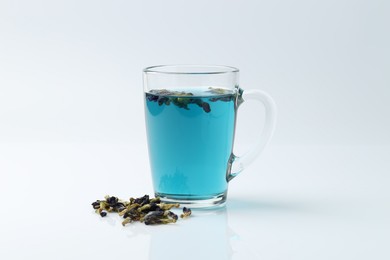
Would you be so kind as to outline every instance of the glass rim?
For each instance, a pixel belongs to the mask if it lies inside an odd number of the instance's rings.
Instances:
[[[172,65],[158,65],[146,67],[143,71],[145,73],[167,74],[180,75],[206,75],[219,74],[238,73],[239,69],[231,66],[221,65],[214,65],[182,64],[174,64]]]

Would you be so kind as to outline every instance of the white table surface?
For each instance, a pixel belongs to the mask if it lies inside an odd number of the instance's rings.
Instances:
[[[90,204],[97,199],[101,199],[107,194],[125,198],[152,194],[152,189],[146,148],[142,145],[119,144],[39,143],[2,143],[0,147],[0,193],[2,200],[2,208],[0,214],[0,259],[241,259],[390,259],[389,245],[390,241],[390,188],[390,146],[270,146],[256,162],[230,183],[227,208],[217,211],[194,211],[192,217],[172,225],[152,226],[136,223],[123,227],[117,214],[102,218],[95,214]]]

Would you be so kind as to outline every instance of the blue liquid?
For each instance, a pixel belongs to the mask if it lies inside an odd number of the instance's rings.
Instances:
[[[167,96],[171,99],[180,98],[186,106],[176,105],[172,102],[162,102],[164,97],[154,94],[146,93],[145,97],[147,134],[149,147],[149,154],[154,188],[157,195],[164,195],[183,198],[205,198],[226,192],[227,188],[226,174],[230,155],[232,151],[235,120],[235,94],[218,95],[207,93],[207,96],[193,96],[189,97]],[[203,103],[208,103],[209,107]]]

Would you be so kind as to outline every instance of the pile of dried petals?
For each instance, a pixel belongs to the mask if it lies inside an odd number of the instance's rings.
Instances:
[[[108,212],[115,212],[124,218],[122,225],[124,226],[129,223],[137,221],[143,222],[147,225],[154,224],[163,224],[174,223],[178,220],[178,216],[170,210],[175,207],[176,209],[180,206],[178,203],[174,204],[168,204],[161,202],[159,197],[150,199],[148,194],[138,198],[131,198],[127,201],[121,200],[116,197],[107,195],[104,200],[98,200],[92,203],[92,207],[94,208],[96,213],[100,214],[101,217],[105,217]],[[184,207],[183,212],[179,217],[184,218],[191,216],[191,209]]]

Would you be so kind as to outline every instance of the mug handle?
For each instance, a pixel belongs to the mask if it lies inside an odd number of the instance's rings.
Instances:
[[[235,177],[244,169],[254,161],[260,154],[264,149],[269,142],[274,132],[276,124],[276,120],[277,110],[276,105],[274,101],[266,92],[258,90],[245,90],[239,89],[239,93],[237,101],[237,107],[239,107],[244,101],[249,100],[255,100],[260,102],[264,105],[265,109],[265,124],[263,129],[260,134],[259,138],[255,139],[254,144],[251,149],[239,157],[232,153],[229,159],[227,174],[226,178],[228,182]]]

